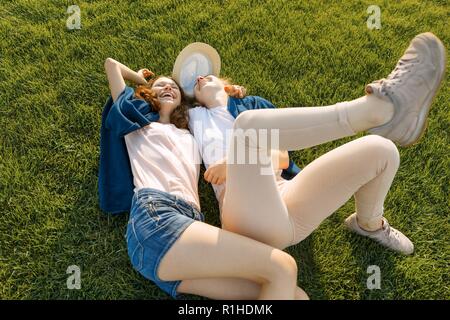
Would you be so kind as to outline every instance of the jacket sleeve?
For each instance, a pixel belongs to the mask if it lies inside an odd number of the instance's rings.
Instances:
[[[103,111],[102,119],[105,129],[110,130],[114,136],[122,137],[131,132],[147,125],[152,121],[157,121],[159,118],[159,114],[155,111],[153,111],[151,106],[144,100],[135,98],[133,89],[128,86],[127,85],[114,103],[111,96],[108,98]]]
[[[271,102],[261,97],[257,96],[253,96],[255,109],[271,109],[276,108]]]

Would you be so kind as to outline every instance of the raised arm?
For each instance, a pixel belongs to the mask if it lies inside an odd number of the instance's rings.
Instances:
[[[147,82],[143,75],[141,71],[145,69],[143,69],[138,72],[135,72],[119,62],[111,58],[106,58],[104,65],[108,80],[111,94],[113,101],[116,101],[119,95],[124,89],[126,85],[125,80],[131,81],[137,84],[146,84]]]

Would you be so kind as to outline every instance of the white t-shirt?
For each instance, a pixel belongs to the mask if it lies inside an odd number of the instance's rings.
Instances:
[[[188,130],[180,129],[172,124],[164,124],[157,122],[153,122],[142,128],[125,135],[125,139],[132,170],[135,192],[139,189],[148,187],[167,192],[178,196],[185,200],[194,204],[200,209],[200,204],[198,194],[198,182],[201,160],[197,145],[193,137]]]
[[[189,126],[199,147],[200,153],[206,169],[211,165],[224,158],[228,151],[229,142],[231,137],[233,125],[235,119],[229,112],[226,105],[212,108],[198,107],[189,109]],[[219,198],[225,187],[225,184],[220,185],[212,184],[214,190],[217,198]]]
[[[206,168],[224,158],[227,154],[235,118],[231,115],[226,106],[221,106],[212,108],[201,107],[197,107],[189,109],[189,126],[199,147],[200,153]],[[221,200],[223,196],[222,192],[225,190],[225,183],[221,185],[212,184],[217,199]],[[278,185],[282,185],[285,181],[281,176],[282,170],[275,170],[275,177]]]

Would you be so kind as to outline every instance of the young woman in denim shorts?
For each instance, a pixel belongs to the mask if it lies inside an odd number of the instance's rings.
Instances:
[[[299,299],[308,297],[297,285],[297,268],[295,260],[287,253],[252,239],[206,224],[200,208],[197,186],[201,159],[194,139],[187,129],[188,120],[182,92],[176,82],[168,77],[159,77],[148,82],[144,79],[151,74],[146,68],[136,72],[108,57],[105,64],[111,95],[103,114],[102,125],[99,187],[101,207],[114,211],[124,200],[122,189],[126,189],[126,169],[118,164],[123,162],[121,151],[125,148],[132,174],[133,193],[126,236],[131,263],[136,270],[174,298],[180,293],[194,294],[216,299]],[[140,85],[135,91],[125,84],[125,79]],[[105,172],[118,178],[111,179]]]

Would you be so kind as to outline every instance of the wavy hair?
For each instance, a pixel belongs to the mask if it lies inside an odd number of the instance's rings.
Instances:
[[[181,95],[181,101],[180,105],[176,107],[170,116],[170,123],[174,124],[177,128],[182,129],[188,129],[188,124],[189,120],[188,115],[188,102],[185,96],[183,91],[176,81],[173,78],[165,76],[157,76],[157,77],[150,79],[147,84],[137,86],[135,90],[135,98],[142,99],[149,103],[155,111],[160,112],[160,104],[158,99],[155,93],[152,88],[155,81],[162,77],[164,77],[173,80],[177,85],[180,91]]]

